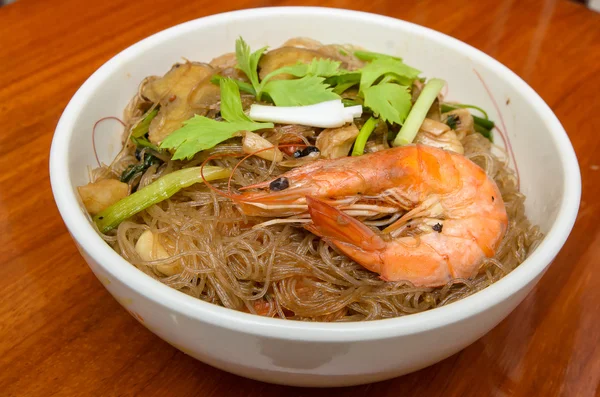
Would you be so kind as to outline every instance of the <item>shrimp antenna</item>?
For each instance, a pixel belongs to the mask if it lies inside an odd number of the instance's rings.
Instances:
[[[92,145],[95,158],[99,167],[101,167],[101,165],[97,152],[95,140],[96,129],[99,123],[110,119],[117,120],[124,127],[126,127],[126,125],[123,121],[116,117],[112,116],[107,116],[109,117],[104,117],[95,122],[92,132]]]

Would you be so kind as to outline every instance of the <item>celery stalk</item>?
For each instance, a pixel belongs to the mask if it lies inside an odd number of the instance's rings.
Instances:
[[[393,143],[394,146],[400,146],[412,143],[430,108],[445,84],[445,80],[434,78],[427,82],[417,100],[408,115]]]
[[[116,203],[102,211],[92,218],[101,232],[105,233],[119,225],[123,221],[143,210],[153,205],[169,198],[182,189],[203,181],[200,170],[201,167],[192,167],[173,172],[161,177],[149,185],[122,199]],[[203,170],[204,177],[208,181],[225,178],[231,174],[230,170],[219,167],[211,166],[206,166]]]

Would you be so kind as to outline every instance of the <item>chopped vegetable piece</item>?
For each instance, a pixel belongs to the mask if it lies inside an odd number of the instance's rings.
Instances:
[[[324,82],[334,87],[333,91],[337,94],[341,94],[350,88],[360,83],[361,76],[361,72],[349,72],[347,73],[342,73],[338,75],[329,77]]]
[[[135,138],[139,138],[145,135],[149,131],[149,127],[151,122],[157,115],[159,110],[158,108],[154,108],[153,110],[145,114],[145,115],[131,131],[131,136]]]
[[[488,130],[495,128],[495,123],[489,119],[483,118],[473,115],[473,119],[476,124],[481,126]],[[453,104],[443,103],[441,106],[441,110],[445,113],[454,110],[462,108],[475,108],[474,106],[470,105],[461,105],[463,106]],[[487,116],[487,113],[484,114]],[[478,108],[477,108],[477,109],[482,110]]]
[[[140,147],[145,148],[149,148],[157,152],[161,152],[161,149],[157,146],[151,143],[148,139],[144,137],[136,138],[132,136],[131,141],[135,143],[138,148]]]
[[[241,122],[252,122],[252,120],[244,113],[239,91],[238,87],[231,78],[221,80],[220,85],[221,95],[220,110],[222,118],[228,122],[232,123]]]
[[[450,111],[451,106],[453,108],[459,108],[474,109],[480,112],[486,120],[489,120],[489,117],[486,111],[479,107],[474,105],[466,104],[459,104],[454,103],[450,104],[444,104],[441,106],[446,106]]]
[[[259,61],[261,57],[267,48],[266,46],[252,53],[248,44],[240,37],[236,41],[236,51],[237,67],[244,72],[250,81],[255,91],[259,92],[259,82],[257,69]]]
[[[403,62],[391,59],[376,59],[361,69],[360,92],[364,92],[368,88],[374,84],[379,78],[385,75],[391,74],[395,75],[396,80],[402,84],[408,86],[417,78],[420,73],[420,71],[405,64]]]
[[[107,208],[98,213],[93,219],[100,231],[105,233],[116,227],[123,221],[145,209],[153,205],[169,198],[182,189],[203,181],[201,174],[201,167],[193,167],[175,171],[163,176],[150,184],[113,204]],[[208,181],[225,178],[230,175],[230,170],[219,167],[207,166],[203,170],[204,177]]]
[[[282,74],[288,74],[297,77],[313,76],[322,77],[330,77],[339,73],[340,62],[327,59],[322,59],[314,58],[310,64],[299,62],[297,64],[277,69],[270,73],[261,81],[259,90],[257,94],[257,98],[259,101],[264,90],[268,91],[269,89],[265,88],[273,77]],[[279,80],[281,84],[285,86],[285,82]]]
[[[408,90],[408,87],[390,83],[380,84],[369,87],[363,92],[365,100],[365,106],[369,108],[384,121],[387,121],[399,124],[403,124],[411,108],[411,96]]]
[[[493,142],[493,135],[492,131],[485,128],[477,124],[475,124],[474,127],[475,131],[479,133],[492,142]]]
[[[184,126],[172,133],[161,143],[160,148],[176,150],[172,160],[189,159],[199,152],[211,148],[224,141],[231,138],[239,131],[252,131],[274,127],[273,123],[258,123],[251,120],[243,113],[238,87],[232,79],[226,78],[220,80],[221,92],[222,115],[225,121],[220,121],[197,115],[184,122]]]
[[[362,105],[361,101],[358,100],[356,100],[360,98],[349,99],[351,98],[342,98],[342,103],[343,103],[345,107],[355,106]]]
[[[394,146],[400,146],[412,143],[431,106],[444,86],[446,81],[434,78],[427,82],[418,98],[407,117],[405,122],[402,126],[393,143]]]
[[[364,125],[362,126],[354,144],[354,147],[352,151],[352,156],[361,156],[364,152],[365,146],[367,141],[371,134],[377,126],[378,121],[375,117],[370,117]]]
[[[128,166],[121,174],[120,181],[126,183],[128,182],[137,175],[142,173],[146,171],[152,165],[161,163],[162,161],[156,157],[148,153],[145,153],[143,159],[140,163]]]
[[[449,126],[450,128],[455,130],[457,126],[457,123],[459,119],[457,115],[456,115],[453,114],[448,116],[445,122],[445,124]]]
[[[271,121],[276,123],[291,124],[296,124],[324,128],[333,128],[340,127],[346,123],[352,122],[354,118],[362,116],[362,106],[344,107],[340,99],[336,100],[321,102],[313,105],[301,106],[267,106],[255,104],[251,105],[249,114],[252,119],[262,121]]]
[[[339,95],[333,92],[331,87],[324,83],[325,78],[308,75],[300,79],[292,80],[279,80],[269,82],[264,88],[264,92],[267,92],[277,106],[297,106],[310,105],[332,100],[339,99]]]
[[[234,79],[232,79],[236,85],[237,85],[239,90],[255,96],[256,96],[256,92],[251,84],[245,82],[240,80]],[[211,81],[213,84],[220,85],[221,80],[225,79],[225,77],[218,75],[216,75],[211,78]]]
[[[365,61],[373,61],[379,59],[390,59],[398,61],[402,61],[402,58],[389,55],[381,53],[367,51],[359,50],[358,51],[354,51],[354,55],[359,59]]]
[[[310,64],[299,62],[297,64],[280,68],[269,73],[261,82],[261,86],[265,86],[272,77],[281,74],[289,74],[296,77],[303,77],[309,75],[323,77],[329,77],[337,75],[340,72],[339,69],[341,62],[328,59],[322,59],[314,58]]]

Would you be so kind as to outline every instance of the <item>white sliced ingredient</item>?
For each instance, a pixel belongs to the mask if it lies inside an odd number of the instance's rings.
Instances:
[[[345,107],[340,99],[324,102],[312,105],[302,106],[285,107],[269,106],[252,104],[248,116],[255,121],[261,121],[278,123],[283,124],[296,124],[322,128],[336,128],[351,122],[362,115],[362,105],[358,105],[349,107]]]

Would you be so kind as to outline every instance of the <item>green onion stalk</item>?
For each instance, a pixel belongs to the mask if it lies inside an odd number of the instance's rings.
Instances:
[[[400,146],[412,143],[418,132],[428,112],[438,95],[446,84],[444,80],[435,78],[428,81],[425,85],[417,100],[408,115],[398,134],[395,138],[393,144],[395,146]]]
[[[352,156],[358,156],[363,155],[366,143],[372,132],[373,132],[377,125],[378,120],[374,117],[370,117],[365,123],[362,127],[355,141],[354,146],[352,152]]]
[[[201,167],[195,167],[187,168],[172,172],[159,178],[155,181],[141,189],[122,199],[94,216],[93,220],[101,232],[105,233],[115,228],[123,221],[151,206],[169,198],[182,189],[190,186],[196,183],[203,182],[202,173],[206,181],[226,178],[230,176],[231,171],[220,167],[210,166],[205,166],[202,170],[201,175]]]

